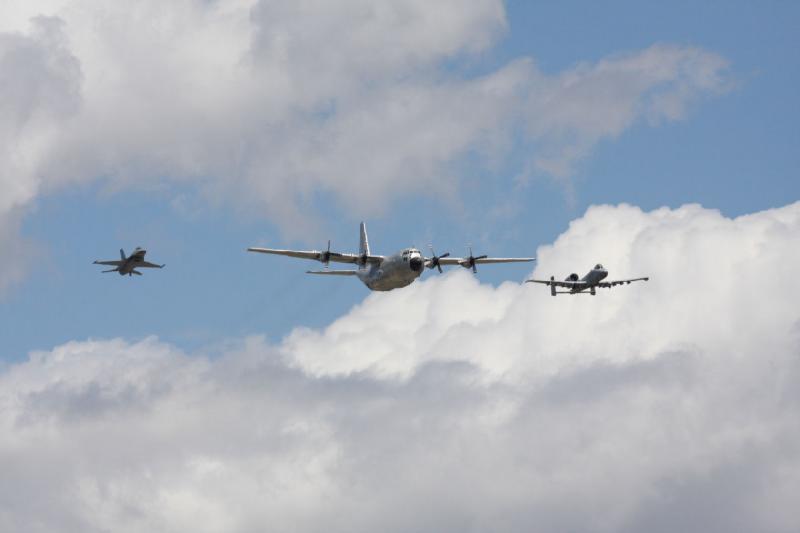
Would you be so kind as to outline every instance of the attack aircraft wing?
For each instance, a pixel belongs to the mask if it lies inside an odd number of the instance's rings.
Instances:
[[[639,277],[641,278],[636,278],[624,280],[618,280],[605,282],[605,281],[601,282],[596,285],[599,287],[606,288],[610,288],[617,285],[628,284],[632,282],[639,281],[648,281],[650,277]]]
[[[565,288],[571,289],[588,286],[586,282],[581,280],[575,281],[561,281],[555,280],[552,278],[549,280],[545,280],[529,279],[524,282],[526,282],[543,284],[549,286]]]

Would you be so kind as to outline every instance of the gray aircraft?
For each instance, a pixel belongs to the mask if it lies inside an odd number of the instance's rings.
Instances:
[[[566,294],[588,294],[583,291],[589,290],[589,294],[596,295],[596,287],[606,288],[610,288],[617,285],[628,284],[635,281],[648,281],[650,277],[644,277],[631,279],[611,281],[603,281],[609,274],[602,264],[597,264],[593,269],[582,278],[579,279],[578,274],[573,273],[568,276],[565,281],[556,281],[552,275],[549,280],[538,280],[534,279],[526,280],[526,282],[544,284],[550,286],[552,297],[559,293]],[[566,288],[566,291],[556,291],[557,287]]]
[[[112,266],[116,268],[102,271],[104,273],[113,272],[117,272],[122,276],[126,275],[130,276],[134,275],[142,275],[142,273],[134,269],[139,268],[162,268],[166,265],[160,265],[148,262],[144,260],[146,250],[138,246],[130,256],[126,257],[124,250],[120,248],[120,260],[102,261],[95,260],[93,264]]]
[[[481,264],[523,262],[531,262],[535,258],[491,258],[485,255],[473,256],[471,248],[469,257],[463,258],[454,258],[448,253],[437,256],[431,247],[431,257],[424,257],[417,248],[406,248],[390,256],[374,255],[370,251],[365,223],[360,224],[360,245],[358,254],[333,252],[330,249],[330,240],[326,251],[300,251],[249,247],[248,251],[279,255],[320,261],[327,269],[319,271],[307,271],[308,274],[337,276],[356,276],[370,289],[376,291],[386,291],[407,286],[420,277],[425,268],[436,268],[442,273],[442,266],[451,265],[459,265],[477,272],[476,265]],[[329,262],[347,263],[357,265],[358,270],[327,270]]]

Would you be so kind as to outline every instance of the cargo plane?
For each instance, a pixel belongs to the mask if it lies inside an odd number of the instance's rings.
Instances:
[[[302,251],[251,247],[246,250],[252,252],[265,253],[319,261],[325,265],[325,270],[309,270],[308,274],[332,276],[355,276],[372,291],[387,291],[407,286],[420,277],[425,268],[431,269],[436,268],[442,273],[442,266],[457,265],[470,269],[475,273],[477,264],[532,262],[535,258],[493,258],[486,255],[474,256],[470,247],[470,256],[461,258],[451,257],[448,252],[437,256],[431,247],[431,257],[426,257],[416,248],[407,248],[389,256],[371,254],[365,223],[360,224],[360,245],[358,254],[334,252],[330,250],[330,240],[326,251]],[[357,265],[358,269],[340,270],[327,270],[329,262],[343,263]]]

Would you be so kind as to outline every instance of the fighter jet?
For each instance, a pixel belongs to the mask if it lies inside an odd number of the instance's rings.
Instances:
[[[370,252],[366,227],[363,221],[360,225],[360,245],[358,254],[334,252],[330,250],[330,240],[326,251],[300,251],[250,247],[248,251],[279,255],[320,261],[325,266],[325,270],[307,271],[308,274],[339,276],[355,276],[372,291],[387,291],[407,286],[420,277],[426,267],[430,269],[437,268],[441,274],[444,265],[459,265],[477,272],[476,265],[494,263],[531,262],[535,258],[491,258],[486,255],[474,256],[470,246],[470,256],[463,258],[450,257],[450,252],[437,256],[431,247],[431,257],[426,257],[416,248],[407,248],[389,256],[375,255]],[[347,263],[357,265],[357,270],[327,270],[329,262]]]
[[[530,279],[525,282],[544,284],[550,286],[552,297],[559,293],[566,294],[588,294],[583,291],[589,290],[589,294],[596,295],[596,287],[606,288],[610,288],[617,285],[628,284],[635,281],[648,281],[650,277],[644,277],[631,279],[611,281],[603,281],[609,274],[602,264],[598,264],[580,280],[577,273],[570,274],[565,281],[555,281],[552,275],[549,280],[542,280]],[[557,287],[567,288],[567,291],[556,291]]]
[[[122,276],[126,275],[130,276],[134,275],[142,275],[142,273],[134,269],[139,268],[162,268],[166,265],[160,265],[148,262],[144,260],[146,250],[138,246],[130,256],[126,257],[124,250],[120,248],[120,260],[102,261],[94,261],[94,264],[114,266],[115,268],[101,272],[105,273],[112,272],[117,272]]]

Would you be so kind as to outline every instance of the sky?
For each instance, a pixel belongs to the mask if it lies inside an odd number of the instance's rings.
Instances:
[[[403,0],[384,5],[360,0],[278,2],[263,0],[140,2],[134,6],[90,0],[11,1],[0,5],[0,247],[0,441],[0,529],[38,531],[368,531],[531,531],[797,531],[793,501],[800,487],[800,359],[799,287],[792,282],[800,266],[799,6],[792,2],[563,2]],[[356,249],[361,220],[367,223],[372,251],[386,255],[409,245],[444,252],[537,257],[537,263],[430,272],[403,290],[372,294],[356,280],[308,277],[311,263],[244,252],[248,246]],[[601,292],[594,298],[551,297],[545,288],[520,283],[527,278],[582,274],[601,261],[614,278],[649,275],[652,281]],[[132,279],[103,273],[91,262],[145,246],[148,259],[168,266]]]

